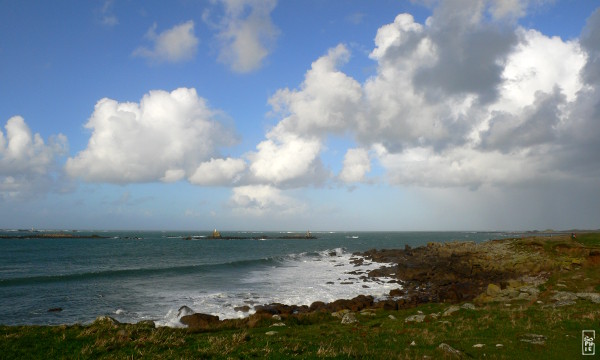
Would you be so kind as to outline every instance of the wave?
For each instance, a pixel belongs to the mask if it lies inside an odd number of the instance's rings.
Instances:
[[[34,276],[5,279],[0,279],[0,288],[4,287],[30,285],[46,284],[64,282],[105,279],[119,279],[133,277],[144,277],[160,275],[183,275],[199,273],[207,273],[213,271],[221,271],[229,269],[238,269],[251,268],[259,266],[277,266],[282,260],[275,258],[263,258],[261,259],[251,259],[211,264],[183,265],[179,266],[159,267],[119,269],[117,270],[106,270],[77,273]]]

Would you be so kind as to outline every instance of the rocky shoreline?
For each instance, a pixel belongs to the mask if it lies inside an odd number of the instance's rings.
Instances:
[[[551,237],[530,237],[488,241],[478,244],[470,242],[430,243],[425,246],[415,248],[371,250],[361,253],[355,253],[351,260],[353,264],[358,265],[368,261],[387,264],[366,274],[349,272],[365,282],[386,278],[388,282],[395,282],[399,284],[398,288],[391,290],[384,299],[376,299],[372,296],[360,295],[352,299],[341,299],[328,303],[318,301],[308,305],[289,305],[276,303],[254,306],[255,313],[243,319],[229,319],[221,320],[215,316],[199,313],[192,313],[191,309],[184,309],[187,313],[180,316],[180,321],[192,329],[208,329],[216,326],[243,325],[251,327],[263,319],[272,317],[289,318],[319,312],[336,314],[342,312],[359,312],[371,309],[396,310],[410,308],[426,303],[441,303],[454,304],[470,302],[480,305],[491,302],[509,302],[515,300],[536,301],[540,293],[539,286],[544,284],[553,272],[580,267],[587,263],[600,264],[600,249],[587,247],[573,240],[567,234]],[[554,299],[558,305],[579,299],[585,299],[600,303],[600,293],[570,293],[558,292]],[[243,312],[250,312],[250,307],[236,309]]]

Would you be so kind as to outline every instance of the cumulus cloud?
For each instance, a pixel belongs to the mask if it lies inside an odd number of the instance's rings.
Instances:
[[[326,133],[342,133],[349,128],[360,105],[361,95],[361,86],[357,82],[337,69],[349,59],[349,51],[341,45],[331,49],[325,56],[316,60],[306,74],[304,82],[295,90],[283,89],[276,92],[269,101],[275,112],[283,117],[279,123],[267,133],[267,139],[257,145],[257,151],[248,155],[251,162],[250,170],[257,179],[275,184],[293,184],[297,186],[322,182],[330,175],[323,167],[320,157]]]
[[[278,0],[213,0],[223,5],[225,13],[216,26],[218,30],[217,38],[219,42],[220,49],[218,60],[228,65],[234,72],[245,73],[254,71],[261,67],[264,61],[269,54],[279,33],[278,28],[273,24],[270,14],[276,6]]]
[[[233,192],[230,201],[231,205],[235,212],[245,215],[260,216],[268,215],[275,216],[299,214],[306,211],[306,205],[291,197],[284,195],[282,190],[269,185],[247,185],[233,188]]]
[[[156,62],[181,62],[189,60],[193,58],[197,51],[199,40],[194,33],[194,22],[190,20],[184,23],[177,25],[170,29],[164,31],[159,34],[156,33],[157,25],[156,23],[149,29],[145,36],[153,44],[150,48],[143,46],[137,48],[133,53],[134,56],[143,57]]]
[[[93,113],[85,126],[92,131],[87,148],[67,160],[65,167],[68,174],[92,182],[124,183],[161,181],[170,182],[191,176],[197,182],[201,183],[202,174],[196,174],[199,167],[212,158],[218,158],[218,148],[232,145],[235,140],[234,135],[219,122],[219,112],[210,108],[204,99],[198,96],[195,89],[181,88],[168,92],[160,90],[152,91],[145,95],[139,103],[121,102],[106,98],[99,100]],[[230,164],[232,160],[225,160],[224,164]]]
[[[366,173],[368,173],[371,169],[371,162],[370,162],[368,150],[358,148],[360,149],[348,149],[345,155],[343,163],[343,168],[339,175],[339,179],[345,182],[359,182],[364,181]]]
[[[360,146],[347,152],[339,179],[346,182],[363,181],[373,159],[385,169],[389,183],[428,187],[466,187],[475,190],[483,185],[504,186],[532,183],[541,179],[559,182],[583,176],[591,178],[599,171],[591,171],[585,164],[597,164],[598,145],[600,101],[596,88],[600,82],[596,64],[600,51],[598,10],[590,17],[580,40],[565,40],[518,26],[513,20],[521,16],[534,2],[449,0],[442,2],[436,1],[432,16],[420,24],[409,14],[399,14],[394,21],[379,28],[375,37],[375,46],[369,57],[377,63],[377,73],[361,84],[338,69],[351,57],[348,50],[341,44],[313,63],[299,89],[280,89],[269,101],[275,112],[283,117],[250,157],[250,170],[259,180],[281,186],[292,179],[299,180],[302,174],[318,163],[329,135],[351,135]]]
[[[6,135],[0,130],[0,199],[17,198],[25,197],[49,190],[52,186],[57,172],[57,162],[59,157],[65,155],[67,150],[67,138],[61,134],[49,138],[47,144],[38,133],[33,134],[23,118],[19,116],[14,116],[9,119],[5,125]]]
[[[189,178],[190,183],[197,185],[217,185],[230,184],[239,181],[243,171],[246,169],[246,164],[244,160],[240,159],[227,158],[225,159],[217,159],[211,158],[210,161],[201,163],[195,171]]]

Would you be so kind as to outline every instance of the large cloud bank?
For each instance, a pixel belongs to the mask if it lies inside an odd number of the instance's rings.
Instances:
[[[274,185],[307,184],[314,176],[301,181],[307,172],[315,173],[321,165],[320,157],[329,135],[350,134],[358,147],[349,150],[337,178],[345,182],[366,181],[372,159],[385,169],[388,181],[393,184],[432,187],[467,187],[473,189],[483,185],[497,186],[532,182],[542,178],[555,181],[593,175],[590,169],[598,169],[598,160],[591,155],[598,150],[594,134],[598,136],[598,47],[598,12],[591,16],[580,40],[567,40],[546,36],[537,31],[514,26],[514,17],[522,14],[524,8],[498,2],[468,1],[457,7],[456,1],[442,2],[424,23],[417,23],[410,14],[398,14],[393,23],[382,26],[375,35],[375,47],[369,56],[377,63],[377,73],[361,84],[340,70],[349,57],[347,46],[339,45],[314,62],[298,89],[280,89],[270,100],[274,109],[285,115],[250,156],[250,169],[257,178]]]

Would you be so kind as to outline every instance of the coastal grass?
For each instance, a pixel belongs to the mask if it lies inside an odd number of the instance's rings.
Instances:
[[[583,301],[574,305],[556,308],[546,303],[511,302],[509,306],[503,303],[491,303],[474,309],[462,309],[446,317],[440,315],[450,306],[446,304],[425,304],[415,308],[396,311],[377,310],[368,315],[356,314],[358,322],[351,324],[341,324],[340,319],[325,313],[309,314],[299,318],[284,319],[285,326],[272,326],[276,321],[267,320],[259,327],[195,332],[184,329],[162,328],[136,324],[115,324],[101,320],[87,326],[0,326],[0,353],[3,359],[41,358],[48,359],[72,358],[83,359],[93,358],[110,359],[206,359],[267,358],[273,359],[294,358],[324,358],[407,359],[468,357],[497,359],[528,358],[562,359],[577,357],[581,352],[581,330],[600,329],[600,308],[595,304]],[[422,323],[405,322],[406,317],[420,312],[427,316]],[[442,342],[461,352],[455,356],[439,348]],[[536,338],[543,338],[543,345],[526,341]]]

